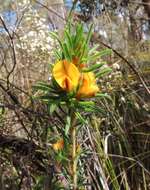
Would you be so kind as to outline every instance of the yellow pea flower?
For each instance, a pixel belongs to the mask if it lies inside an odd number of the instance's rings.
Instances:
[[[59,84],[60,87],[68,92],[69,92],[76,89],[78,85],[80,77],[80,73],[77,67],[72,63],[65,60],[60,60],[62,61],[58,61],[54,66],[53,71],[53,76],[58,84]]]
[[[64,147],[64,141],[65,140],[61,139],[59,140],[55,143],[52,145],[52,146],[55,151],[62,150]]]
[[[81,97],[89,98],[95,96],[95,95],[99,90],[98,86],[97,86],[94,74],[95,73],[89,72],[85,73],[83,73],[82,76],[82,82],[77,93],[77,98],[83,98]]]

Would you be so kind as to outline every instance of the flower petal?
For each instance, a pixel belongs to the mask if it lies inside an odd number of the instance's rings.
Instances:
[[[61,139],[59,140],[55,143],[52,145],[52,146],[55,151],[62,150],[64,147],[64,141],[65,140]]]
[[[97,87],[96,81],[94,75],[94,73],[90,72],[86,73],[83,73],[83,76],[82,83],[77,93],[77,98],[85,97],[89,98],[88,97],[96,96],[95,95],[99,90],[98,85]]]
[[[58,62],[54,65],[53,72],[53,76],[58,84],[59,84],[59,86],[65,90],[70,92],[71,91],[75,89],[78,85],[79,80],[80,76],[80,73],[78,69],[74,64],[69,62],[65,60],[63,60]]]

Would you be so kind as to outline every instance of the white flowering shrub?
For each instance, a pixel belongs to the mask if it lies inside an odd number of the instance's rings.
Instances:
[[[21,86],[21,88],[31,91],[31,87],[34,82],[38,80],[43,80],[48,79],[49,71],[48,73],[48,68],[49,68],[48,64],[50,64],[53,56],[52,51],[55,45],[54,41],[51,37],[50,34],[51,30],[50,29],[50,25],[47,18],[47,10],[34,4],[33,4],[28,0],[18,1],[17,8],[18,12],[16,11],[17,15],[20,19],[20,23],[16,31],[17,36],[16,39],[15,43],[16,49],[17,59],[19,63],[17,64],[16,71],[14,78],[17,84],[17,85]]]
[[[20,48],[21,48],[25,50],[29,53],[34,52],[36,52],[40,50],[49,54],[52,48],[53,42],[52,38],[50,36],[50,30],[49,25],[47,20],[46,15],[40,15],[40,14],[39,10],[35,9],[32,8],[34,7],[30,4],[27,4],[26,11],[24,14],[21,26],[18,30],[19,30],[20,38],[19,37],[20,45],[18,42],[17,47]]]

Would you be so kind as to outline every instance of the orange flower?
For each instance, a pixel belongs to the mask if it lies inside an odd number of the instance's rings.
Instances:
[[[95,95],[99,90],[98,86],[97,86],[94,74],[95,73],[89,72],[85,73],[83,73],[82,76],[82,82],[77,93],[77,98],[83,98],[81,97],[85,98],[83,97],[88,98],[94,96],[95,96]]]
[[[61,139],[59,140],[55,143],[52,145],[53,149],[56,151],[62,150],[64,147],[64,141],[65,140]]]
[[[54,66],[53,71],[53,76],[58,84],[59,84],[60,87],[68,92],[72,91],[76,89],[78,85],[80,76],[80,73],[77,67],[72,63],[65,60],[60,60],[62,61],[58,61]]]
[[[77,60],[73,60],[73,62],[69,62],[65,60],[61,60],[56,63],[53,68],[53,76],[56,81],[62,89],[68,92],[70,92],[77,89],[78,85],[79,87],[79,91],[78,89],[76,98],[86,98],[95,96],[95,95],[99,90],[98,85],[97,87],[96,81],[94,75],[95,74],[91,72],[83,73],[79,72],[79,71],[76,65],[78,61]],[[80,80],[81,78],[81,82]]]

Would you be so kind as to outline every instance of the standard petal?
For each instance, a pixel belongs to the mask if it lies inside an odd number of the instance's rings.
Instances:
[[[53,76],[58,84],[59,84],[60,87],[67,91],[71,91],[75,89],[78,85],[79,80],[80,76],[80,73],[78,69],[74,64],[69,62],[65,60],[63,60],[58,62],[54,65],[53,72]]]

